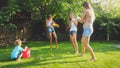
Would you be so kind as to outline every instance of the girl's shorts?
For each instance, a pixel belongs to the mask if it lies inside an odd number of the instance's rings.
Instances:
[[[51,27],[48,28],[48,33],[55,32],[55,29]]]
[[[70,33],[69,31],[70,35],[77,34],[77,31],[70,31]]]

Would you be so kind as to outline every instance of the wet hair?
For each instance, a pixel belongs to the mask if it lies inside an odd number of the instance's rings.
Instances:
[[[69,16],[69,20],[73,20],[70,18]]]
[[[88,2],[84,2],[83,5],[83,7],[91,9],[90,8],[90,4]]]
[[[84,2],[83,5],[84,8],[87,8],[91,10],[94,15],[94,11],[92,7],[89,2]],[[95,19],[95,14],[94,16],[94,21]]]
[[[70,18],[70,16],[72,13],[74,17],[74,15],[73,12],[70,12],[69,16],[69,20],[73,20]]]
[[[51,16],[52,18],[52,14],[51,14],[50,15],[49,14],[47,18],[48,20]]]

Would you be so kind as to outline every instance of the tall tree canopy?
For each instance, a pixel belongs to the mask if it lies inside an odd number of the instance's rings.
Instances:
[[[30,14],[31,18],[31,20],[36,21],[40,21],[38,22],[46,24],[45,23],[45,19],[49,14],[53,14],[55,20],[56,19],[61,19],[65,21],[64,23],[66,23],[68,21],[69,13],[72,12],[76,15],[74,16],[80,16],[80,18],[83,11],[82,5],[84,1],[87,1],[85,0],[0,0],[0,25],[2,22],[2,26],[4,23],[4,25],[10,23],[14,22],[13,21],[9,21],[13,18],[12,16],[20,12],[21,13],[25,12]],[[100,29],[106,30],[108,36],[109,35],[113,33],[117,33],[119,32],[118,28],[119,24],[120,13],[118,12],[120,11],[119,7],[120,9],[119,2],[120,4],[119,0],[86,0],[90,2],[91,2],[96,14],[97,19],[96,19],[97,21],[100,25]],[[10,25],[14,27],[16,26],[14,25]],[[115,32],[110,32],[113,31]],[[112,28],[113,27],[115,28]]]

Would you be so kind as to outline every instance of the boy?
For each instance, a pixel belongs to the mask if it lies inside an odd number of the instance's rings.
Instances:
[[[22,45],[22,41],[19,39],[15,41],[15,45],[16,45],[11,54],[11,59],[16,60],[20,61],[19,60],[21,59],[22,55],[22,51],[26,51],[27,47],[26,46],[24,50],[21,46]]]

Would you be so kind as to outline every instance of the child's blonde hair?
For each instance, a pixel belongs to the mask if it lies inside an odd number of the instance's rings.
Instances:
[[[16,45],[21,45],[22,43],[23,42],[19,39],[15,40],[15,42]]]

